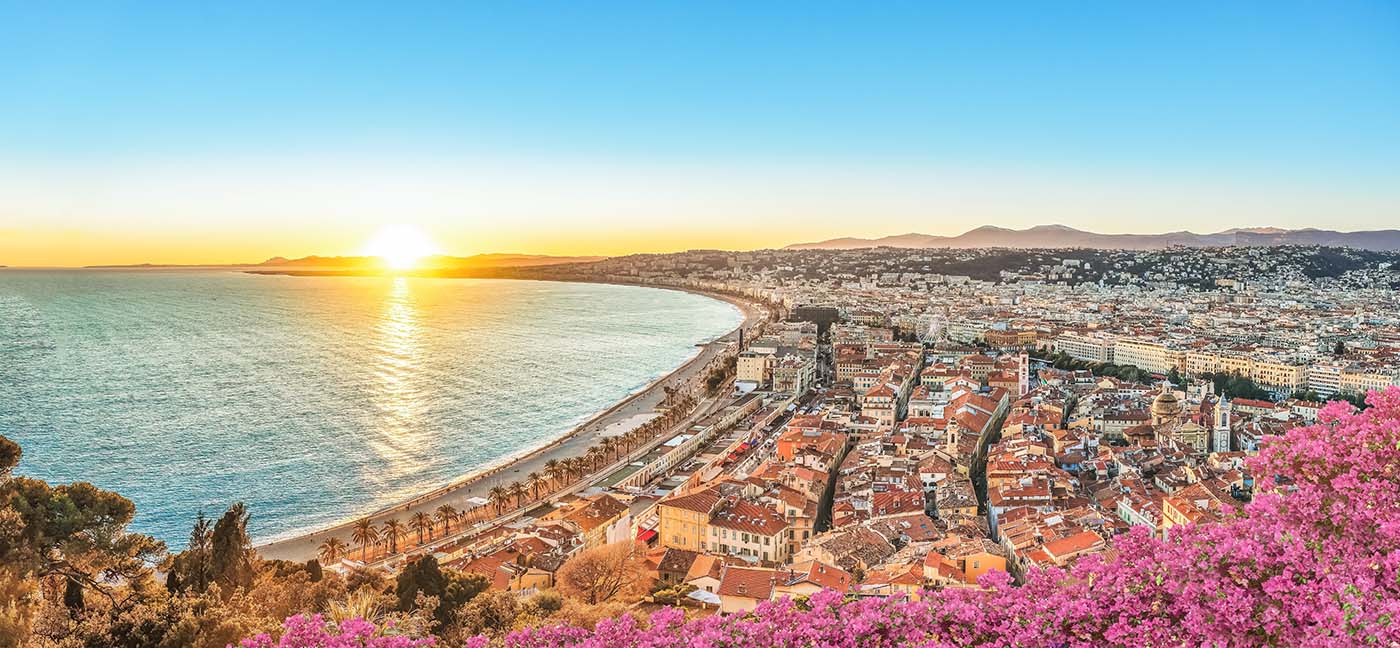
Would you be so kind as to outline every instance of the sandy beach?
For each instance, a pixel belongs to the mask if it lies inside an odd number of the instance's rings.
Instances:
[[[485,499],[493,487],[523,480],[530,472],[544,473],[546,461],[583,455],[603,438],[624,433],[652,418],[665,395],[662,386],[689,380],[702,372],[709,362],[738,340],[738,332],[768,315],[765,307],[728,295],[686,290],[693,293],[734,304],[744,317],[739,327],[701,346],[698,353],[681,366],[586,421],[547,445],[523,452],[518,456],[505,458],[496,464],[448,485],[358,518],[369,517],[376,525],[395,517],[405,522],[418,511],[432,514],[444,504],[463,510],[469,508],[473,499]],[[328,537],[337,537],[353,548],[357,547],[350,537],[355,519],[341,524],[260,545],[255,548],[264,559],[303,561],[316,557],[320,546]],[[349,557],[357,557],[359,551],[351,551]],[[660,286],[645,287],[679,289]]]

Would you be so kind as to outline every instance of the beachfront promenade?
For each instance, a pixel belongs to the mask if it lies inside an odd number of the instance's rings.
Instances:
[[[697,355],[677,369],[589,420],[550,444],[455,483],[365,516],[378,526],[393,518],[405,523],[418,512],[432,516],[440,506],[449,505],[462,512],[473,508],[473,502],[486,501],[492,488],[523,481],[531,473],[546,474],[546,462],[582,456],[606,437],[615,437],[638,427],[653,418],[666,396],[664,387],[699,381],[711,363],[738,342],[738,330],[751,326],[767,315],[762,306],[725,296],[706,294],[733,303],[744,315],[740,327],[703,346]],[[262,558],[301,561],[317,557],[321,544],[331,537],[339,538],[348,547],[347,558],[357,559],[361,552],[351,536],[356,519],[339,525],[256,547]],[[568,493],[591,482],[615,469],[611,464],[563,487],[562,493]],[[673,427],[687,425],[710,411],[717,399],[708,398],[698,401],[695,411]],[[479,524],[465,530],[467,535],[491,528],[494,524]],[[642,446],[647,447],[666,439],[664,432]],[[503,514],[508,519],[517,512],[513,508]],[[411,543],[401,542],[400,549],[411,548]],[[494,510],[492,505],[486,503],[484,510]],[[455,532],[454,537],[465,532]]]

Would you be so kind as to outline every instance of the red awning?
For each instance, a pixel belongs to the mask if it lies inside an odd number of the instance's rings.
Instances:
[[[658,535],[656,530],[648,529],[639,532],[637,539],[642,542],[648,543]]]

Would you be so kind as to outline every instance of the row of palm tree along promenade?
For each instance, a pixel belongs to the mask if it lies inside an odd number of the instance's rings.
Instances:
[[[754,338],[769,319],[770,307],[731,295],[706,294],[735,304],[745,316],[739,328],[707,344],[692,360],[643,390],[631,396],[552,443],[453,484],[346,524],[257,547],[263,558],[300,561],[317,558],[328,567],[361,565],[394,568],[405,558],[478,541],[486,544],[529,511],[602,483],[708,417],[732,408],[739,399],[727,390],[742,341]]]

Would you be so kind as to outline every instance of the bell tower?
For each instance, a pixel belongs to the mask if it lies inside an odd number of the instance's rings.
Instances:
[[[1217,400],[1214,410],[1214,425],[1212,429],[1212,439],[1211,448],[1212,452],[1229,452],[1231,448],[1231,407],[1229,401],[1222,396]]]
[[[1023,351],[1019,354],[1018,379],[1018,387],[1019,391],[1018,396],[1025,396],[1029,390],[1029,357],[1027,352]]]

